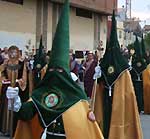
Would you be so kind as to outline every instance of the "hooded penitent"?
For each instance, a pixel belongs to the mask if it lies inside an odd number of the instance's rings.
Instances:
[[[70,107],[74,104],[81,100],[85,100],[87,99],[85,94],[82,90],[72,79],[70,74],[69,65],[69,4],[68,0],[66,0],[66,2],[62,10],[59,21],[57,25],[56,31],[53,42],[52,47],[49,65],[48,64],[48,69],[43,79],[33,92],[32,98],[34,103],[38,107],[40,112],[42,115],[43,119],[45,119],[45,123],[49,124],[55,119],[58,117]]]
[[[144,107],[144,113],[146,114],[150,114],[150,102],[149,104],[150,96],[150,92],[149,94],[150,90],[150,77],[149,79],[150,75],[150,68],[149,64],[150,62],[149,57],[146,52],[145,49],[145,45],[144,40],[142,35],[141,47],[142,46],[143,57],[145,61],[148,66],[147,67],[143,72],[142,74],[143,80],[143,93]]]
[[[137,110],[135,97],[130,75],[128,70],[129,66],[127,62],[123,56],[121,54],[119,45],[117,37],[116,24],[115,16],[115,12],[113,11],[112,19],[112,23],[110,39],[107,45],[106,51],[100,65],[102,72],[102,77],[98,79],[98,83],[96,95],[95,106],[95,110],[96,118],[103,132],[105,138],[114,139],[123,139],[136,138],[141,139],[141,131],[138,114]],[[133,113],[131,115],[125,113],[128,113],[128,111]],[[139,131],[132,131],[136,128]],[[100,101],[104,102],[100,104],[99,100]],[[133,133],[130,133],[130,129],[131,131]],[[102,105],[102,107],[100,106],[98,105]],[[135,121],[135,126],[134,124]],[[126,130],[129,129],[128,131]]]
[[[43,79],[35,89],[32,94],[32,100],[22,105],[22,106],[18,113],[20,117],[19,118],[28,121],[23,124],[22,121],[18,125],[18,129],[23,129],[15,133],[15,139],[58,139],[103,139],[103,136],[94,118],[92,122],[93,117],[91,114],[91,110],[89,106],[85,92],[77,85],[77,83],[72,80],[69,68],[69,4],[68,0],[66,0],[60,16],[52,46],[51,56],[47,71]],[[20,133],[27,133],[29,134],[23,135]],[[27,120],[32,119],[31,122]],[[36,116],[38,111],[38,117]],[[39,126],[39,120],[41,124]],[[23,130],[26,126],[27,128]]]
[[[116,25],[115,14],[113,10],[112,22],[112,26],[109,43],[108,42],[107,48],[102,61],[101,62],[100,66],[102,70],[103,77],[102,77],[105,83],[106,89],[105,88],[104,99],[104,133],[105,137],[108,137],[109,131],[110,122],[111,116],[111,109],[113,92],[112,90],[115,83],[118,78],[122,72],[129,68],[128,64],[125,59],[121,54],[120,52],[120,48],[119,43],[117,38]]]
[[[139,112],[143,111],[143,85],[142,73],[146,68],[147,65],[142,53],[142,49],[137,36],[136,35],[136,39],[134,43],[134,48],[135,52],[132,59],[132,70],[130,71],[134,87],[137,100],[138,108]]]
[[[37,51],[35,56],[34,57],[33,72],[34,70],[34,85],[36,86],[41,80],[41,72],[42,68],[46,65],[46,56],[44,52],[44,47],[42,43],[42,36],[41,36],[39,48]]]
[[[142,52],[142,48],[143,50],[144,48],[145,47],[141,48],[141,46],[139,42],[138,38],[136,35],[136,39],[134,43],[134,48],[135,52],[132,59],[132,67],[134,71],[135,73],[136,71],[137,77],[140,76],[140,75],[142,72],[146,67],[146,61],[144,60],[143,53],[145,50]]]
[[[141,46],[142,48],[142,55],[144,59],[144,62],[146,62],[147,66],[150,62],[150,61],[149,57],[146,52],[145,44],[144,39],[142,34]]]

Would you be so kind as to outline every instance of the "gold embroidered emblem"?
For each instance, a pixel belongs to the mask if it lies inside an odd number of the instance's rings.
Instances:
[[[136,63],[137,67],[141,67],[142,66],[141,62],[138,62]]]
[[[41,68],[41,64],[37,64],[36,67],[36,68],[40,69]]]
[[[56,94],[52,93],[53,94],[49,94],[45,99],[45,103],[47,107],[51,108],[57,105],[58,103],[58,96]]]
[[[108,69],[108,73],[110,74],[114,73],[115,70],[113,66],[109,66]]]

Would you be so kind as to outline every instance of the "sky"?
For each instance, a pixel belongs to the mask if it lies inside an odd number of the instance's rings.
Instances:
[[[150,0],[131,0],[131,16],[134,17],[139,18],[141,21],[141,25],[144,26],[146,24],[150,25]],[[127,0],[118,0],[118,7],[120,8],[124,5],[125,7],[125,1]]]

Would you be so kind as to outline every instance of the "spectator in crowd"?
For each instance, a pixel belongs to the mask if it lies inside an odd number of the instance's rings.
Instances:
[[[9,59],[8,52],[8,47],[4,47],[4,49],[2,53],[1,54],[3,59],[6,60],[4,59]]]
[[[2,49],[0,47],[0,66],[2,64],[4,60],[2,56]]]
[[[91,97],[92,93],[93,86],[94,82],[93,76],[95,71],[95,67],[97,66],[97,61],[95,61],[93,52],[91,51],[89,51],[87,55],[87,58],[84,64],[83,65],[85,69],[84,74],[84,88],[86,93],[88,97]]]
[[[70,59],[70,71],[74,73],[78,76],[78,64],[75,58],[75,54],[71,53],[69,53]]]
[[[84,73],[84,69],[83,65],[84,61],[83,59],[79,65],[78,75],[79,77],[80,82],[83,82]]]
[[[126,47],[122,45],[121,44],[120,50],[122,55],[125,57],[128,62],[129,60],[129,56],[130,58],[129,54],[129,50],[126,48],[128,47]]]

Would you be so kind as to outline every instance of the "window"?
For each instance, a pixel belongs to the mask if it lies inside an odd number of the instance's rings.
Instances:
[[[23,0],[3,0],[1,1],[5,1],[14,3],[23,5]]]
[[[87,18],[92,18],[92,12],[88,10],[77,8],[76,9],[76,16],[79,16]]]

